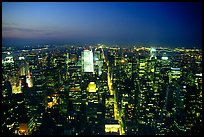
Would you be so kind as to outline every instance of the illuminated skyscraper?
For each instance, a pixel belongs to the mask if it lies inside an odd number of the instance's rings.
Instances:
[[[94,69],[93,56],[93,52],[89,50],[84,50],[82,53],[82,59],[83,57],[82,62],[82,66],[83,72],[90,72],[94,73]]]
[[[98,93],[99,93],[97,85],[96,86],[95,82],[90,82],[88,85],[87,89],[86,98],[86,108],[87,124],[87,128],[86,132],[87,134],[96,135],[100,134],[98,135],[104,134],[104,120],[103,122],[105,114],[104,107],[99,101],[99,97]]]
[[[151,48],[150,51],[151,58],[157,59],[156,58],[156,49],[155,48]]]

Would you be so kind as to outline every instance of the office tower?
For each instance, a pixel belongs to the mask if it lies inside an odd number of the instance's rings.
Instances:
[[[19,77],[20,84],[19,85],[22,93],[26,93],[27,92],[27,88],[26,77],[27,76],[23,75]]]
[[[8,74],[13,75],[14,65],[15,61],[14,63],[14,60],[12,56],[6,56],[2,61],[2,67],[5,69],[3,69],[6,73],[6,75],[10,75]]]
[[[28,88],[32,88],[33,86],[33,79],[31,75],[31,73],[28,65],[28,70],[26,78],[26,81]]]
[[[27,113],[28,109],[26,107],[25,100],[25,96],[23,93],[19,93],[17,94],[7,94],[7,96],[3,97],[3,122],[2,126],[4,130],[3,131],[4,134],[9,135],[20,135],[24,134],[25,135],[29,135],[33,132],[34,128],[34,123],[30,124],[26,123],[27,127],[26,129],[20,125],[23,123],[24,123],[27,118],[30,119],[27,117]],[[8,82],[4,82],[4,86],[3,90],[11,90],[11,86]]]
[[[103,105],[99,101],[98,93],[98,89],[95,83],[96,82],[90,82],[87,88],[86,103],[86,107],[87,125],[86,134],[99,135],[104,134],[105,129],[104,128],[105,109]]]
[[[97,49],[94,51],[94,59],[93,57],[94,61],[94,72],[97,73],[98,76],[100,76],[102,72],[101,67],[102,69],[103,63],[103,62],[101,58],[101,51]]]
[[[14,112],[15,108],[13,104],[12,94],[12,90],[11,83],[9,81],[5,81],[3,78],[2,85],[2,133],[7,135],[11,134],[10,135],[14,134],[16,127],[14,126],[16,126],[15,122],[18,122],[15,119]]]
[[[57,85],[58,83],[59,85],[63,83],[63,82],[66,78],[66,75],[63,74],[66,74],[66,68],[67,70],[66,65],[66,54],[63,55],[56,55],[54,58],[54,64],[56,67],[56,71],[58,72],[56,80],[57,79],[58,79],[57,81]]]
[[[171,68],[169,75],[169,83],[170,81],[169,91],[170,91],[167,97],[167,112],[168,110],[170,114],[172,113],[176,114],[175,122],[179,125],[178,126],[180,129],[185,131],[184,124],[185,119],[181,119],[185,117],[184,108],[184,101],[186,92],[185,88],[184,88],[181,86],[179,85],[182,85],[180,81],[180,77],[182,76],[180,69],[181,68]],[[183,90],[181,89],[183,88]],[[173,109],[173,113],[172,111]]]
[[[101,69],[102,70],[102,74],[99,76],[97,78],[96,84],[98,85],[99,91],[99,102],[102,102],[100,103],[105,104],[105,100],[106,96],[108,93],[108,83],[107,76],[108,78],[107,71],[107,65],[104,63]]]
[[[79,112],[80,111],[81,103],[82,96],[81,85],[81,67],[79,66],[71,66],[71,63],[68,69],[70,75],[68,80],[69,84],[68,84],[69,100],[71,100],[72,101],[74,109],[75,110]]]
[[[150,58],[152,58],[156,59],[156,49],[155,48],[151,48],[150,51]]]
[[[106,95],[105,106],[106,106],[106,110],[105,117],[106,119],[110,119],[110,118],[114,119],[114,96],[112,95]]]
[[[73,52],[69,54],[70,63],[71,62],[76,64],[78,62],[78,58],[77,53]]]
[[[15,129],[15,134],[21,134],[21,131],[20,124],[22,121],[22,120],[27,118],[27,110],[25,106],[25,95],[22,93],[18,93],[20,94],[13,94],[13,102],[12,100],[13,104],[14,108],[15,108],[13,113],[15,118],[15,124],[14,124],[16,128]]]
[[[38,128],[42,123],[42,117],[47,108],[47,97],[46,84],[46,80],[44,71],[38,68],[34,69],[33,70],[33,82],[34,80],[33,85],[34,85],[33,88],[32,93],[29,94],[33,94],[29,97],[31,97],[31,103],[32,108],[31,108],[33,112],[35,121]]]
[[[68,97],[62,97],[63,104],[63,108],[67,108],[65,106],[66,99],[67,99],[72,102],[73,111],[74,109],[78,115],[79,113],[80,115],[80,111],[82,106],[82,92],[83,92],[81,87],[82,79],[81,73],[82,69],[80,65],[79,67],[78,61],[78,57],[76,53],[72,53],[70,56],[70,58],[73,60],[68,63],[67,72],[68,79],[66,83],[66,90],[64,95]],[[68,108],[67,111],[69,111]],[[85,105],[85,102],[84,103]]]
[[[133,98],[131,100],[132,104],[128,104],[126,108],[126,115],[127,118],[124,123],[125,124],[124,128],[126,136],[127,135],[139,134],[138,133],[138,120],[140,112],[139,93],[140,95],[139,88],[139,81],[140,81],[138,76],[139,74],[139,68],[138,70],[139,62],[138,53],[136,52],[134,52],[134,55],[131,60],[132,60],[132,69],[131,84],[132,82],[131,89],[131,93]],[[132,113],[132,117],[129,116],[129,119],[127,116],[130,115],[130,111]]]
[[[198,87],[197,89],[195,84],[189,84],[187,85],[186,86],[186,90],[187,92],[185,96],[185,108],[187,112],[186,117],[186,125],[187,133],[191,134],[201,134],[202,132],[202,128],[201,130],[202,124],[202,102],[202,93],[199,89]],[[197,77],[199,77],[198,75]]]
[[[29,74],[28,73],[28,65],[25,60],[20,60],[19,63],[19,69],[20,67],[19,74],[21,76]]]
[[[100,60],[101,58],[101,51],[96,49],[95,51],[94,49],[94,61]]]
[[[20,90],[18,86],[18,77],[16,72],[15,63],[14,59],[12,55],[10,55],[10,51],[8,55],[8,53],[4,56],[6,57],[2,57],[2,75],[3,79],[10,81],[12,88],[13,89],[12,92],[20,92]]]
[[[162,69],[162,64],[160,59],[158,57],[155,61],[155,66],[153,70],[152,69],[154,76],[153,81],[155,96],[155,101],[157,101],[157,107],[158,107],[156,112],[155,113],[155,117],[156,125],[155,123],[156,129],[156,135],[164,135],[164,131],[163,126],[164,128],[165,112],[164,113],[165,100],[167,87],[166,84],[168,85],[169,78],[168,77],[168,70],[166,69]]]
[[[86,99],[86,112],[87,120],[87,124],[89,128],[89,132],[88,130],[85,131],[89,133],[86,134],[96,134],[96,130],[95,127],[97,123],[96,124],[97,120],[97,112],[98,98],[98,94],[97,92],[98,88],[96,86],[95,82],[90,82],[87,88]]]
[[[84,50],[82,53],[82,71],[85,72],[89,72],[94,73],[94,68],[93,57],[93,53],[91,49],[91,51],[89,50]]]
[[[38,61],[38,56],[37,55],[32,53],[32,54],[27,55],[25,59],[26,61],[27,62],[28,62],[31,68],[32,69],[36,67],[37,67]]]
[[[154,91],[153,91],[151,79],[149,77],[152,75],[146,75],[150,72],[148,72],[149,65],[147,56],[144,54],[142,52],[140,56],[139,54],[138,70],[139,76],[138,74],[139,82],[139,88],[138,103],[140,104],[139,111],[139,117],[138,119],[139,123],[137,131],[138,129],[138,134],[141,135],[150,134],[154,134],[154,129],[152,125],[154,122],[154,116],[153,111],[155,111],[154,100]],[[147,132],[146,134],[146,130],[149,130],[148,134]]]

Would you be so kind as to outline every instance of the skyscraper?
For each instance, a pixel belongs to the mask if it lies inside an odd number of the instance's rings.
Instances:
[[[93,52],[89,50],[84,50],[82,53],[82,58],[83,56],[82,62],[82,66],[83,72],[90,72],[94,73],[94,69],[93,56]]]

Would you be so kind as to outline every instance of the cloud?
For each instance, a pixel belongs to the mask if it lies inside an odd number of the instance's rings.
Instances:
[[[11,27],[4,27],[3,26],[2,31],[17,31],[30,32],[39,32],[43,30],[29,29],[31,28],[25,28]]]
[[[35,32],[53,32],[53,30],[43,29],[39,29],[25,28],[14,27],[10,27],[6,26],[8,27],[4,27],[3,26],[2,31],[15,31],[28,32],[32,32],[30,33]],[[55,30],[54,32],[56,32]]]
[[[25,37],[23,36],[30,37],[46,37],[55,36],[55,35],[60,33],[55,30],[51,29],[47,27],[43,28],[44,27],[33,29],[35,28],[25,28],[13,26],[12,25],[10,26],[4,24],[2,28],[2,36],[5,37],[13,37],[17,36],[18,37],[20,36]]]
[[[8,23],[2,22],[3,27],[4,26],[7,26],[16,25],[16,23],[10,23],[6,22]]]

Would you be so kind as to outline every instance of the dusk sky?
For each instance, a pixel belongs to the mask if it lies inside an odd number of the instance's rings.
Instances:
[[[168,2],[74,2],[20,2],[2,2],[2,31],[3,45],[13,45],[42,44],[62,43],[63,44],[71,42],[105,43],[116,44],[124,43],[131,44],[139,43],[150,44],[159,44],[189,47],[202,47],[202,22],[201,3],[190,3],[186,2],[180,3],[176,2],[172,3]]]

